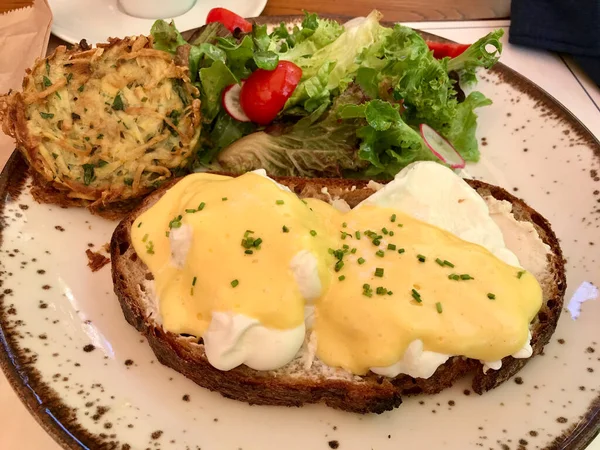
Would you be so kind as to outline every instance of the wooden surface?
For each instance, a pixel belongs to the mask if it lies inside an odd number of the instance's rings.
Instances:
[[[508,18],[510,14],[510,0],[381,0],[377,1],[359,0],[304,0],[300,2],[291,2],[287,0],[269,0],[263,14],[264,15],[302,14],[302,10],[324,14],[340,14],[350,16],[362,16],[367,14],[373,9],[379,9],[384,15],[384,20],[409,22],[422,21],[459,20],[500,19]]]

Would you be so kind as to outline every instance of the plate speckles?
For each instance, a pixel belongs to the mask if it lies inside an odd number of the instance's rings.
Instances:
[[[0,364],[20,396],[40,422],[66,449],[81,447],[119,449],[287,449],[444,448],[459,450],[470,448],[535,449],[582,448],[598,429],[600,370],[595,316],[600,314],[600,302],[587,302],[577,323],[563,313],[554,340],[512,381],[481,397],[471,392],[467,380],[436,396],[408,398],[398,410],[379,416],[358,416],[316,406],[294,409],[248,406],[204,390],[159,364],[143,339],[125,321],[112,291],[109,266],[93,274],[87,266],[86,248],[100,249],[110,238],[115,223],[92,216],[87,211],[36,204],[31,198],[22,160],[14,155],[0,179],[2,229],[0,235],[0,340],[7,352],[0,354]],[[480,139],[483,156],[481,163],[468,169],[475,177],[512,189],[550,220],[568,258],[568,280],[573,287],[586,280],[599,284],[600,265],[593,253],[597,249],[600,212],[600,147],[590,134],[534,85],[503,67],[487,73],[478,88],[493,99],[494,105],[480,111]]]

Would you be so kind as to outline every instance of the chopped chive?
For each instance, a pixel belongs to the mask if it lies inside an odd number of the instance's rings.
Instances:
[[[421,296],[417,290],[413,289],[412,288],[411,294],[413,298],[417,303],[421,303],[422,301]]]
[[[392,237],[394,236],[394,231],[389,230],[391,231],[389,231],[389,236]]]
[[[344,243],[343,248],[344,250],[348,250],[349,249],[349,245],[345,244]]]
[[[347,223],[345,222],[343,222],[342,225],[343,228],[346,228],[347,227]]]
[[[495,294],[491,293],[488,293],[487,295],[488,299],[493,300],[496,298]]]
[[[393,292],[392,291],[388,291],[387,294],[388,295],[393,295]]]
[[[349,236],[351,237],[352,235],[344,231],[341,231],[341,239],[343,240],[347,239],[345,238]]]
[[[521,278],[524,273],[525,275],[525,271],[519,271],[517,274],[517,278],[519,279]]]
[[[343,260],[338,260],[336,264],[335,265],[335,272],[339,272],[342,268],[344,265],[344,264]]]
[[[401,228],[402,226],[403,228],[403,224],[398,223],[400,224],[396,225]]]
[[[284,225],[282,228],[282,230],[284,233],[288,233],[289,232],[289,228],[288,227]]]
[[[357,250],[357,248],[352,248],[350,252],[350,253],[355,254]]]
[[[284,204],[284,200],[279,200],[281,199],[277,200],[276,199],[276,204],[278,205],[282,205]]]
[[[146,242],[149,236],[148,234],[145,234],[142,239],[142,242]]]
[[[166,237],[169,237],[170,236],[170,232],[168,231],[165,232]]]
[[[222,197],[222,201],[226,201],[229,199],[226,197]]]
[[[54,115],[53,113],[46,113],[41,111],[40,114],[40,116],[44,119],[51,119],[55,116]]]
[[[388,250],[392,250],[392,251],[396,250],[396,245],[394,244],[388,244],[387,247]]]
[[[376,268],[374,275],[378,277],[383,277],[384,273],[384,269],[382,268]]]
[[[426,261],[426,257],[423,255],[419,254],[418,253],[417,258],[420,261],[418,262],[424,263]]]
[[[310,230],[310,233],[313,237],[317,235],[317,232],[314,230]]]
[[[197,281],[197,277],[195,276],[194,275],[192,282],[192,286],[195,286]]]
[[[263,241],[261,238],[256,238],[258,239],[255,239],[253,243],[253,247],[258,248]]]
[[[472,280],[475,279],[468,274],[461,274],[460,277],[461,280]]]
[[[448,279],[454,280],[456,281],[460,280],[460,276],[457,274],[450,274],[448,277]]]
[[[379,257],[384,257],[385,253],[382,250],[379,250],[374,254]]]
[[[398,248],[398,253],[401,254],[405,252],[405,249],[404,248],[400,248],[399,250]]]
[[[139,222],[138,226],[136,227],[140,228],[142,226],[142,222]]]
[[[345,275],[342,275],[338,277],[339,282],[340,281],[344,281],[345,279]]]
[[[380,241],[379,239],[375,239],[372,241],[373,245],[378,246],[379,246],[381,242]]]
[[[386,235],[389,234],[389,230],[388,232],[387,228],[383,227],[385,228],[382,228],[382,233]]]
[[[363,295],[367,296],[368,297],[372,297],[373,293],[373,292],[369,284],[364,284],[363,287]]]
[[[179,215],[177,216],[169,222],[169,227],[170,229],[174,228],[178,228],[181,227],[182,223],[181,222],[182,217],[183,216]]]
[[[356,231],[355,234],[356,239],[359,240],[361,239],[361,233],[360,231]]]
[[[194,289],[192,286],[190,289],[190,295],[192,295],[193,297],[194,293]]]
[[[441,314],[443,312],[442,305],[440,302],[437,302],[436,305],[436,309],[439,314]]]
[[[249,249],[246,249],[244,253],[248,255],[252,255],[253,254],[253,250]]]
[[[84,88],[84,85],[81,85],[78,89],[79,92],[83,92]]]
[[[359,265],[360,265],[364,264],[365,260],[364,258],[360,257],[357,261]]]
[[[386,288],[382,287],[377,287],[376,292],[379,295],[386,295],[388,292]]]
[[[444,260],[443,263],[446,266],[453,268],[455,267],[454,264],[446,260]]]
[[[231,281],[231,286],[234,288],[238,286],[239,285],[239,281],[237,279],[233,279],[235,280]]]
[[[185,212],[188,213],[195,213],[198,211],[194,209],[185,209]]]
[[[153,242],[151,241],[149,241],[146,246],[147,252],[149,254],[154,254],[154,249]]]
[[[254,231],[250,230],[246,230],[244,234],[244,237],[248,237],[249,235],[254,233]]]
[[[397,218],[396,214],[392,214],[392,217],[391,215],[390,220],[391,222],[395,222],[396,220],[396,216]]]
[[[43,76],[43,84],[45,88],[52,86],[52,82],[51,81],[47,76]]]
[[[199,211],[203,210],[205,206],[205,202],[201,202],[197,209]]]
[[[436,258],[435,262],[439,265],[443,267],[444,267],[444,263],[440,258]]]

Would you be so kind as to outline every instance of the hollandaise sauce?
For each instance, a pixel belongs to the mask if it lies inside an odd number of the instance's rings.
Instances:
[[[446,231],[418,220],[396,209],[367,204],[344,214],[326,203],[312,199],[302,200],[269,179],[253,172],[235,178],[206,174],[189,175],[171,188],[133,223],[131,235],[135,250],[153,274],[164,328],[175,333],[187,333],[201,337],[209,326],[213,312],[233,312],[257,319],[263,326],[283,330],[296,327],[305,321],[305,305],[315,305],[314,328],[317,339],[317,355],[324,363],[363,375],[372,367],[388,366],[400,360],[411,342],[421,339],[425,350],[487,361],[498,360],[521,349],[528,339],[528,327],[542,304],[542,292],[539,284],[530,273],[505,263],[481,246],[467,242]],[[292,263],[299,254],[310,255],[312,263],[293,271]],[[317,295],[309,300],[305,283],[315,284]]]

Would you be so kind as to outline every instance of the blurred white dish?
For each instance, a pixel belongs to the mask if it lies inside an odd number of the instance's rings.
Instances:
[[[90,45],[100,42],[106,42],[109,37],[119,37],[143,34],[148,34],[155,19],[147,19],[128,15],[122,8],[118,0],[48,0],[54,16],[52,31],[56,36],[70,43],[76,43],[85,38]],[[254,17],[259,15],[265,7],[267,0],[248,0],[243,2],[234,0],[197,0],[193,6],[185,13],[174,18],[177,28],[182,31],[192,29],[204,25],[208,12],[215,7],[224,7],[244,17]]]

